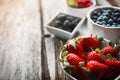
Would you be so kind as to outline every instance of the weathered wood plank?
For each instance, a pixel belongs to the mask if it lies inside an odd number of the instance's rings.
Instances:
[[[51,80],[50,77],[48,66],[47,56],[45,42],[45,36],[43,22],[44,24],[43,17],[43,13],[42,4],[41,6],[42,1],[40,0],[40,13],[41,19],[40,17],[41,23],[41,36],[42,34],[41,39],[42,39],[41,42],[41,68],[42,72],[41,77],[42,75],[42,80]]]
[[[41,42],[40,35],[40,24],[39,7],[38,0],[0,0],[0,39],[0,80],[35,80],[40,79],[40,73],[41,69],[40,64],[40,54],[40,40]]]
[[[65,75],[61,67],[59,62],[56,61],[55,66],[55,80],[65,80]],[[60,52],[59,48],[60,50],[60,42],[61,40],[57,38],[54,38],[54,42],[55,54],[55,61],[58,57],[59,59]]]
[[[52,1],[46,0],[42,0],[43,11],[44,21],[44,28],[48,23],[52,18],[53,18],[60,12],[66,12],[65,1],[66,0],[62,0],[59,2],[56,0],[50,0]],[[51,38],[47,38],[45,39],[46,47],[47,55],[48,63],[50,74],[51,80],[60,80],[58,75],[58,77],[56,77],[57,73],[59,75],[57,72],[58,68],[58,64],[56,62],[55,58],[57,57],[56,52],[56,51],[60,51],[58,49],[58,47],[54,46],[56,45],[58,44],[53,45],[55,44],[54,43],[56,42],[53,37],[49,37]],[[45,30],[45,34],[50,34],[46,29]],[[57,48],[57,50],[53,48],[56,47]],[[60,71],[59,69],[58,73]]]

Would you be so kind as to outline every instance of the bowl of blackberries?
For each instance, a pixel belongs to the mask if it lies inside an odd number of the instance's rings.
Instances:
[[[60,14],[57,14],[55,18],[54,18],[48,23],[46,27],[48,31],[55,35],[57,37],[64,39],[68,39],[73,38],[75,34],[79,31],[81,27],[84,22],[85,18],[83,16],[82,18],[78,17],[63,13],[58,13]]]
[[[118,42],[120,39],[120,9],[119,7],[115,7],[111,6],[112,7],[101,6],[97,6],[99,7],[96,7],[90,10],[89,11],[87,15],[89,26],[91,25],[93,31],[92,32],[92,33],[101,37],[101,36],[111,40],[115,42]]]

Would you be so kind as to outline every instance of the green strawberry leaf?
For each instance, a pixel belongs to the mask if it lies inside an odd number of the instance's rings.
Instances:
[[[62,53],[65,49],[64,45],[62,41],[60,41],[60,50]]]

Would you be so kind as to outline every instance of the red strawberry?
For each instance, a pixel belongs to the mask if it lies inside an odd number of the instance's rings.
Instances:
[[[93,60],[103,63],[104,63],[103,56],[103,55],[98,52],[94,51],[90,52],[89,52],[87,56],[87,62]]]
[[[110,54],[112,55],[110,56],[115,56],[116,52],[116,49],[114,47],[110,46],[107,46],[101,49],[101,51],[103,51],[105,55]]]
[[[84,62],[84,60],[75,54],[73,53],[69,53],[66,57],[68,63],[69,61],[70,65],[74,65],[75,67],[72,69],[73,73],[79,71],[80,69],[79,65],[81,65],[78,63],[83,62]]]
[[[95,77],[93,80],[100,80],[102,77],[105,71],[106,69],[107,71],[108,66],[104,64],[97,61],[92,60],[88,62],[87,61],[86,68],[86,69],[92,72]]]
[[[79,2],[78,4],[78,8],[84,8],[85,6],[86,5],[82,2]]]
[[[84,51],[80,42],[75,42],[73,46],[73,44],[68,44],[66,48],[66,50],[70,53],[74,53],[80,57],[84,59],[86,59],[86,55],[85,55]],[[74,47],[74,45],[75,45],[75,46]]]
[[[88,3],[87,4],[86,2],[85,7],[89,7],[93,4],[90,2]]]
[[[91,49],[96,50],[94,49],[99,48],[100,45],[98,40],[94,37],[90,36],[91,37],[85,37],[81,39],[81,43],[83,47],[84,50],[87,51],[91,51]]]
[[[104,77],[103,75],[103,80],[107,80],[113,78],[114,78],[120,74],[120,61],[113,59],[108,59],[104,61],[106,62],[105,63],[108,67],[108,69],[106,71]]]
[[[107,59],[106,61],[105,59],[105,64],[111,67],[115,68],[119,68],[118,70],[120,71],[120,65],[120,61],[119,61],[115,59]]]
[[[69,53],[66,58],[67,58],[67,60],[71,65],[78,66],[78,68],[80,64],[78,63],[83,62],[84,62],[84,60],[75,54],[73,53]]]

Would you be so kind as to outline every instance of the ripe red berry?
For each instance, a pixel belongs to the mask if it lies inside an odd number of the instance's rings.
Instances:
[[[96,78],[95,80],[100,80],[102,77],[104,73],[108,68],[108,66],[104,64],[97,61],[92,60],[88,62],[87,61],[86,68],[86,69],[91,71],[93,73]]]
[[[70,44],[69,43],[66,47],[66,50],[70,53],[74,53],[80,57],[84,59],[86,59],[86,56],[82,46],[80,42],[75,42],[75,46],[74,46]]]
[[[67,58],[67,60],[71,65],[78,66],[78,68],[80,64],[78,63],[83,62],[84,62],[84,60],[75,54],[73,53],[69,53],[66,58]]]
[[[85,37],[81,39],[81,43],[83,47],[84,50],[87,51],[93,51],[90,49],[96,50],[94,49],[99,48],[100,45],[98,40],[94,37],[90,36],[91,37]]]
[[[93,51],[91,52],[89,52],[87,56],[87,62],[93,60],[103,63],[104,63],[104,60],[102,56],[99,52]]]
[[[107,80],[111,79],[112,80],[116,78],[120,73],[120,61],[112,59],[108,59],[104,61],[106,62],[105,63],[108,67],[108,68],[104,74],[103,76],[103,80]]]
[[[110,54],[112,55],[110,56],[115,56],[116,52],[116,49],[114,47],[110,46],[107,46],[103,48],[102,47],[101,52],[102,50],[105,55]]]

